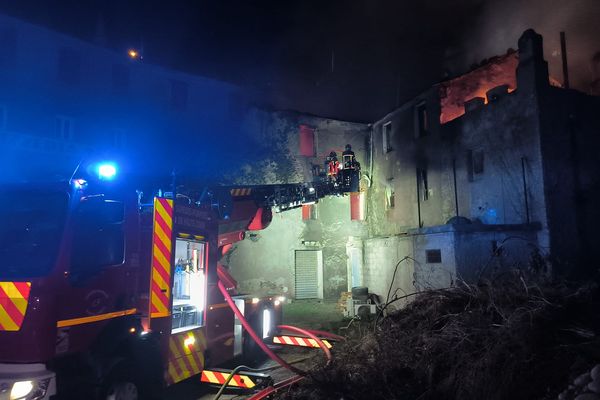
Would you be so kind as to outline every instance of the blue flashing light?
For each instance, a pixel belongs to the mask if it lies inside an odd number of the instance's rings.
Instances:
[[[98,173],[99,179],[104,180],[111,180],[115,177],[117,173],[117,169],[115,165],[111,163],[103,163],[98,166]]]

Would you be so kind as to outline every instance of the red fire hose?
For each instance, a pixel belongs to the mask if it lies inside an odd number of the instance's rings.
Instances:
[[[302,379],[306,375],[306,371],[301,370],[289,364],[284,360],[275,354],[261,339],[252,328],[236,305],[225,287],[220,280],[217,285],[229,306],[253,339],[262,350],[272,359],[278,363],[283,367],[299,375],[289,378],[263,390],[251,397],[252,400],[260,400],[283,387],[290,385]],[[342,337],[324,332],[307,330],[291,326],[283,325],[279,325],[279,329],[290,331],[302,334],[316,341],[316,342],[323,351],[328,359],[328,364],[331,360],[331,354],[329,350],[322,340],[314,334],[318,332],[324,336],[343,339]]]
[[[345,341],[346,339],[345,337],[334,334],[329,332],[318,330],[313,330],[307,329],[304,331],[312,333],[314,335],[316,335],[335,340],[341,341]]]
[[[263,351],[272,359],[284,367],[300,375],[304,375],[306,372],[290,365],[278,356],[270,349],[268,347],[255,332],[237,307],[221,281],[219,281],[218,286],[226,301],[229,306],[233,311],[252,338]],[[312,333],[302,329],[290,326],[280,326],[281,329],[298,332],[307,336],[312,339],[314,339],[319,346],[325,353],[328,359],[328,361],[331,360],[331,355],[329,350],[325,344],[317,337]]]

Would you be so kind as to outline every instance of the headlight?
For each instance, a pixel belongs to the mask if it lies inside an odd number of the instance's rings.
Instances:
[[[50,380],[50,378],[46,379],[36,380],[21,381],[15,382],[12,387],[10,394],[10,400],[38,400],[43,398],[46,394]]]

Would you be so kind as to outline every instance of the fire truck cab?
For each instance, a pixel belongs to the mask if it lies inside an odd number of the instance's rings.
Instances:
[[[50,185],[12,185],[0,189],[0,400],[19,400],[104,398],[151,398],[157,396],[163,387],[200,374],[203,369],[252,353],[253,347],[217,286],[219,275],[254,329],[265,339],[272,335],[281,315],[278,297],[260,298],[236,294],[235,281],[217,263],[223,247],[243,238],[243,233],[253,221],[260,230],[269,223],[260,207],[222,217],[213,205],[192,201],[189,197],[158,193],[145,202],[143,194],[116,179],[105,179],[115,171],[100,171],[97,179],[73,179],[69,182]],[[237,221],[236,228],[222,229],[232,220]]]

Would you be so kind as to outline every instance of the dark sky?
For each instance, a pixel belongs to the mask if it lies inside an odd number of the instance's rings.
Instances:
[[[258,89],[273,106],[356,121],[373,121],[445,76],[462,72],[472,63],[514,47],[521,32],[529,26],[550,37],[546,58],[555,57],[556,39],[560,30],[566,30],[569,38],[571,30],[579,47],[573,59],[583,65],[581,81],[591,81],[589,61],[594,51],[600,50],[599,38],[600,0],[532,0],[410,0],[285,1],[217,0],[208,1],[106,0],[2,0],[0,11],[91,41],[98,38],[98,27],[102,25],[107,46],[120,50],[143,45],[145,61],[222,79]]]

